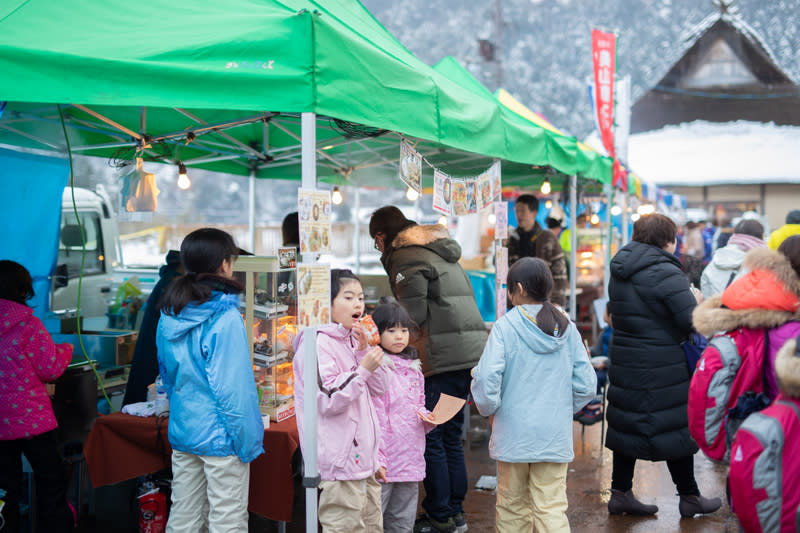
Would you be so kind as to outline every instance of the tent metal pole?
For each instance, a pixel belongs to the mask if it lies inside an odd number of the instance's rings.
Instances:
[[[354,246],[356,270],[357,275],[360,275],[361,261],[360,231],[360,188],[355,186],[355,190],[354,227],[354,235],[355,241]]]
[[[256,251],[256,229],[255,220],[256,198],[256,175],[255,168],[251,168],[249,179],[248,226],[248,234],[250,247],[249,250],[252,254],[258,255]]]
[[[569,308],[569,317],[574,323],[577,315],[576,287],[577,265],[577,234],[578,228],[576,227],[577,195],[577,175],[570,175],[570,196],[569,200],[570,204],[570,227],[572,230],[570,233],[571,246],[570,253],[570,273],[569,277],[570,285]]]
[[[629,200],[627,192],[623,190],[619,191],[621,195],[622,219],[622,238],[621,243],[623,247],[628,242],[629,238],[629,215],[628,210]]]
[[[303,335],[311,335],[312,342],[304,342],[304,425],[303,429],[305,446],[303,450],[304,470],[303,485],[306,489],[306,533],[314,533],[318,531],[317,498],[317,490],[320,480],[317,459],[317,422],[318,418],[317,407],[318,384],[317,379],[318,374],[316,328],[313,327]],[[301,118],[301,133],[302,161],[301,184],[304,189],[316,189],[316,114],[311,112],[303,112]]]
[[[608,299],[608,287],[610,279],[610,264],[613,241],[613,222],[611,210],[614,200],[614,189],[607,183],[604,187],[606,194],[606,199],[607,203],[606,210],[606,226],[607,234],[604,239],[605,243],[603,263],[603,283],[604,285],[603,296]]]

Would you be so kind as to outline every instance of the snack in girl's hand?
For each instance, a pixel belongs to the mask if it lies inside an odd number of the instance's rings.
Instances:
[[[365,336],[369,345],[374,346],[379,345],[381,340],[379,331],[377,326],[370,315],[366,315],[361,319],[360,323],[363,333]]]

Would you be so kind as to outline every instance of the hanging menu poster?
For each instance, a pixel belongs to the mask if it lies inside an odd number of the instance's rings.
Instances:
[[[462,180],[451,180],[452,188],[452,213],[457,216],[463,216],[468,214],[467,207],[467,188],[466,183]]]
[[[501,170],[501,166],[500,161],[495,161],[493,165],[488,169],[488,173],[490,177],[490,181],[492,182],[492,192],[493,196],[499,200],[502,195]]]
[[[496,300],[495,304],[496,314],[496,320],[505,314],[507,309],[507,287],[508,265],[508,249],[503,246],[497,246],[495,250],[495,264],[496,274],[495,278]]]
[[[413,149],[407,141],[403,140],[401,144],[399,171],[399,176],[401,180],[418,193],[422,192],[421,184],[422,158],[420,154]]]
[[[495,229],[494,238],[498,240],[508,239],[508,204],[505,202],[499,201],[494,203],[495,215]]]
[[[452,214],[452,181],[448,176],[437,169],[434,169],[434,178],[433,201],[432,208],[436,211],[448,216]]]
[[[478,176],[476,184],[478,194],[477,207],[479,211],[481,211],[491,204],[493,199],[492,190],[492,183],[488,171]]]
[[[300,253],[323,253],[331,251],[331,198],[330,191],[298,189],[298,209],[300,248]]]
[[[477,181],[473,179],[466,180],[467,196],[467,213],[472,214],[477,213]]]
[[[330,265],[310,264],[299,264],[297,268],[298,308],[298,328],[326,324],[331,321],[330,306]]]

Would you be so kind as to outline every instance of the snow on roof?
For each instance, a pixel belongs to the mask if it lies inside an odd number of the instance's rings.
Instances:
[[[800,183],[800,127],[743,121],[716,123],[704,121],[695,121],[630,136],[628,158],[631,169],[645,179],[660,185],[686,185],[690,186],[730,184]]]

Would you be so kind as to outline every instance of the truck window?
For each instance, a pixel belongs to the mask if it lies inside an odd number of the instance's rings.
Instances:
[[[60,242],[58,257],[58,263],[67,265],[69,279],[77,278],[80,273],[82,251],[80,230],[74,213],[63,213],[61,225]],[[100,274],[104,272],[104,254],[99,214],[94,212],[79,212],[80,220],[86,237],[86,257],[84,267],[84,275]]]

